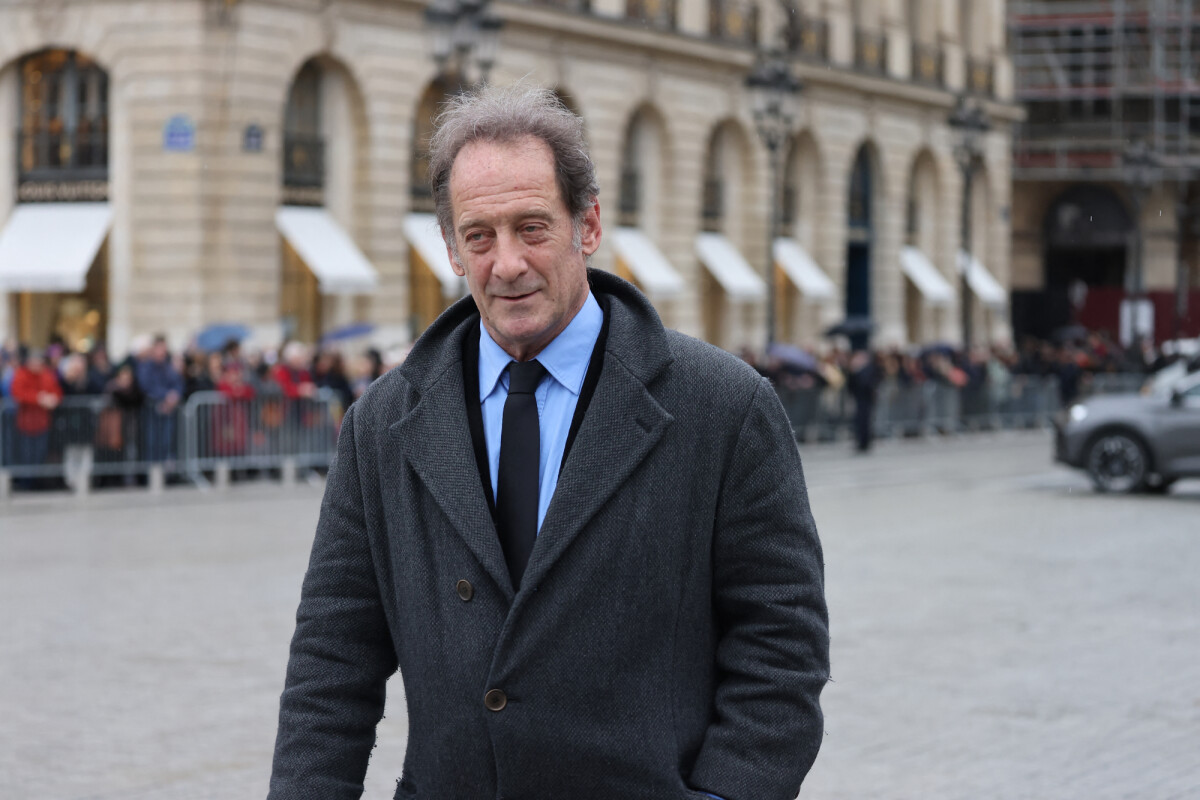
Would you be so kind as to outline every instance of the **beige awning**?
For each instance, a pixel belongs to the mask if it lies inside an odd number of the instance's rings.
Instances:
[[[977,258],[970,256],[970,267],[967,271],[967,282],[972,291],[985,305],[996,310],[1004,310],[1008,304],[1008,293],[1004,288]],[[958,265],[960,272],[967,266],[967,254],[961,249],[958,254]]]
[[[411,213],[406,215],[403,224],[404,234],[410,245],[416,249],[421,258],[437,278],[442,288],[443,298],[456,299],[464,296],[468,290],[465,278],[458,276],[453,270],[443,237],[435,215],[424,213]]]
[[[701,233],[695,239],[695,249],[700,261],[721,286],[731,299],[743,301],[753,301],[762,300],[766,294],[766,286],[761,276],[751,268],[734,244],[724,235],[716,233]]]
[[[630,227],[617,227],[613,233],[614,244],[618,256],[636,279],[641,288],[652,298],[663,299],[679,295],[684,289],[686,285],[684,280],[649,237],[639,229]]]
[[[277,209],[276,218],[277,228],[318,280],[321,293],[329,295],[348,295],[372,293],[378,286],[377,272],[351,238],[324,208],[316,207],[282,206]]]
[[[953,304],[956,292],[932,262],[920,249],[910,246],[903,246],[900,253],[900,266],[905,275],[911,280],[927,303],[934,306],[945,306]]]
[[[798,240],[790,237],[779,237],[774,242],[773,253],[776,263],[806,299],[817,301],[830,301],[836,298],[836,287]]]
[[[29,203],[17,205],[0,235],[0,291],[24,292],[76,293],[84,290],[88,271],[95,260],[112,223],[112,209],[108,203]]]

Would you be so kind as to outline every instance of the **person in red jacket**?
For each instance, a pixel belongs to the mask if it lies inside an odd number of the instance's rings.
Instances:
[[[215,416],[213,428],[214,437],[213,446],[214,454],[223,457],[241,456],[245,454],[249,436],[249,417],[248,410],[249,402],[255,398],[255,388],[246,382],[242,366],[238,363],[230,361],[223,366],[217,388],[225,399],[224,405],[211,407]]]
[[[41,351],[30,350],[21,364],[15,371],[11,388],[11,395],[17,405],[16,420],[16,450],[17,464],[23,466],[39,465],[45,461],[48,450],[52,412],[60,404],[63,394],[60,384],[52,369],[48,369]],[[25,486],[33,485],[31,480],[21,481]]]

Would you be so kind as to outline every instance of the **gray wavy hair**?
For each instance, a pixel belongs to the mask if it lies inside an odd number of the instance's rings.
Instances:
[[[430,144],[430,178],[437,219],[457,262],[458,257],[449,189],[449,180],[454,161],[463,147],[474,141],[509,143],[531,136],[544,141],[553,154],[558,186],[573,221],[575,248],[579,247],[583,219],[599,194],[594,165],[588,151],[583,120],[567,108],[553,90],[518,84],[511,86],[485,86],[451,97],[439,117]]]

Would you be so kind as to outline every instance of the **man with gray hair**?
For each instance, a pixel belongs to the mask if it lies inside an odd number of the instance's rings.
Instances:
[[[395,797],[446,800],[661,800],[714,797],[736,800],[793,799],[817,754],[824,730],[818,697],[828,677],[828,636],[821,552],[792,431],[770,384],[730,354],[665,328],[650,303],[630,284],[586,265],[601,241],[599,192],[580,121],[544,89],[489,87],[451,100],[432,142],[430,170],[439,223],[456,273],[466,278],[471,295],[449,308],[421,337],[404,363],[374,384],[346,414],[303,587],[281,708],[270,796],[274,800],[359,798],[389,675],[400,668],[410,722],[407,752]]]

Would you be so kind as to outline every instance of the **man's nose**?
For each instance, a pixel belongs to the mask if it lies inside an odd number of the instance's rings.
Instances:
[[[520,278],[527,271],[528,266],[524,257],[524,249],[519,239],[513,235],[499,234],[494,245],[494,262],[491,274],[506,282],[511,282]]]

